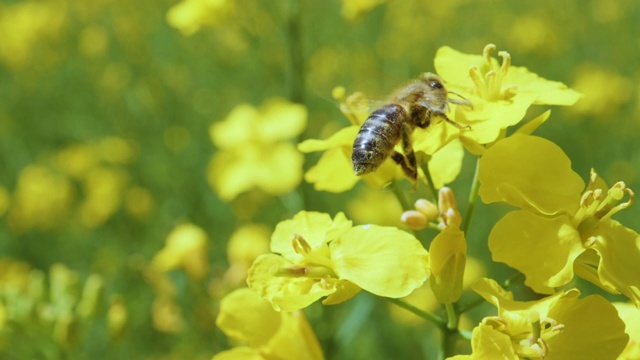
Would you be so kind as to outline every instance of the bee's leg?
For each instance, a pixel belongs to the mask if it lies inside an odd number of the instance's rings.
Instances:
[[[443,119],[457,128],[461,130],[469,130],[472,128],[468,125],[464,126],[452,120],[443,112],[434,112],[433,115],[439,117]]]
[[[415,187],[417,183],[417,163],[415,154],[412,146],[411,137],[412,129],[410,125],[404,123],[402,127],[402,144],[404,155],[396,151],[393,152],[391,156],[394,161],[402,167],[403,171],[406,175],[411,181]]]

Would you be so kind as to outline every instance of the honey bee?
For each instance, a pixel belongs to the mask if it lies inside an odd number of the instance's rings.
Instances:
[[[356,175],[362,175],[375,171],[389,155],[400,166],[408,178],[416,185],[417,179],[417,163],[411,140],[412,134],[416,127],[426,129],[436,117],[442,119],[462,130],[471,128],[459,124],[449,118],[445,113],[449,111],[448,102],[472,107],[471,103],[465,99],[449,99],[447,91],[441,78],[431,73],[424,73],[417,79],[412,81],[397,91],[386,104],[371,113],[360,129],[354,142],[352,154],[352,166]],[[403,154],[394,150],[395,145],[402,140]]]

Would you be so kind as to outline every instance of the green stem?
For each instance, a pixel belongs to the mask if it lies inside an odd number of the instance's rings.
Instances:
[[[428,312],[422,310],[402,300],[393,298],[385,298],[390,302],[404,309],[409,311],[422,318],[432,323],[440,328],[445,328],[446,325],[443,320],[438,316]]]
[[[447,303],[449,304],[445,304],[445,307],[447,315],[447,328],[451,330],[457,329],[458,325],[458,317],[455,309],[452,303]]]
[[[287,25],[286,31],[288,38],[289,62],[288,71],[286,71],[286,84],[288,84],[289,97],[292,102],[304,104],[304,61],[302,49],[300,25],[301,21],[300,0],[291,0],[288,2]],[[309,196],[307,188],[302,184],[297,187],[297,190],[282,198],[288,211],[293,214],[306,208]],[[294,142],[299,142],[301,136],[299,136]]]
[[[478,175],[479,173],[479,158],[478,158],[473,178],[468,200],[468,204],[466,212],[463,218],[463,222],[461,226],[461,230],[466,234],[467,234],[474,211],[478,193],[479,187]]]
[[[447,321],[446,328],[442,332],[442,354],[444,358],[451,356],[455,353],[455,348],[456,342],[458,338],[458,315],[454,306],[451,302],[450,304],[445,304],[445,308],[447,316]]]
[[[401,191],[399,183],[397,181],[393,181],[390,185],[390,187],[396,197],[401,205],[402,209],[405,210],[413,209],[413,207],[408,201],[404,195],[405,194]]]
[[[428,167],[428,163],[420,163],[420,167],[425,175],[426,178],[428,183],[428,186],[432,194],[434,201],[435,204],[438,205],[438,191],[435,187],[433,180]]]

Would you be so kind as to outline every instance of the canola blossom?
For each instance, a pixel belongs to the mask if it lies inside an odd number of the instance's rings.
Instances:
[[[480,161],[480,197],[486,202],[501,201],[520,208],[505,215],[493,228],[489,237],[489,244],[494,260],[506,263],[524,273],[527,277],[525,284],[540,293],[553,294],[554,289],[569,283],[575,274],[611,292],[624,294],[640,307],[640,269],[637,265],[637,260],[640,256],[640,235],[611,218],[616,212],[628,207],[633,199],[633,192],[620,182],[609,188],[593,171],[586,189],[581,177],[570,169],[570,161],[558,146],[543,138],[517,134],[498,142],[487,150]]]
[[[640,110],[635,59],[640,51],[633,28],[640,2],[617,0],[522,2],[341,0],[337,1],[282,1],[176,0],[169,2],[27,0],[0,2],[0,252],[0,358],[112,358],[245,360],[401,359],[640,360],[640,239],[634,190],[639,180],[637,151]]]
[[[482,55],[463,54],[449,47],[443,47],[438,50],[434,62],[437,73],[447,80],[447,86],[473,103],[473,109],[458,112],[455,117],[463,123],[471,125],[471,130],[465,132],[461,135],[482,145],[495,141],[500,135],[501,131],[520,122],[531,105],[555,105],[570,106],[578,101],[580,94],[560,82],[547,80],[523,67],[512,66],[510,53],[501,50],[498,54],[502,59],[501,63],[490,55],[496,49],[496,45],[490,44],[485,47]]]
[[[524,358],[557,359],[616,359],[618,354],[623,350],[628,340],[624,324],[617,314],[615,307],[603,298],[596,295],[579,298],[580,292],[574,289],[560,292],[554,295],[535,301],[522,302],[514,300],[513,294],[501,288],[494,280],[483,279],[472,287],[482,297],[497,308],[498,312],[496,316],[485,317],[473,331],[471,342],[473,350],[472,355],[460,355],[448,358],[452,360],[475,359],[511,359],[516,360]],[[598,314],[598,316],[584,316],[584,314]]]
[[[302,312],[277,312],[264,300],[246,287],[232,292],[223,299],[216,322],[217,326],[228,336],[240,344],[235,348],[219,353],[213,357],[214,360],[275,359],[291,360],[298,359],[320,360],[324,359],[319,343],[308,322]]]
[[[414,236],[395,228],[371,225],[355,226],[340,212],[332,219],[328,214],[302,211],[291,219],[279,223],[271,238],[271,254],[265,254],[258,257],[249,271],[247,282],[250,288],[272,304],[276,310],[291,311],[303,308],[324,297],[323,303],[327,305],[340,303],[352,297],[362,289],[379,296],[396,298],[406,296],[426,280],[429,272],[428,253]]]
[[[207,177],[211,186],[222,199],[228,201],[232,200],[240,194],[256,188],[272,195],[281,195],[287,193],[298,185],[302,177],[302,156],[289,141],[297,136],[304,130],[307,120],[307,111],[304,106],[279,99],[273,99],[260,109],[244,103],[235,107],[224,121],[213,123],[210,128],[210,138],[219,150],[210,161]]]

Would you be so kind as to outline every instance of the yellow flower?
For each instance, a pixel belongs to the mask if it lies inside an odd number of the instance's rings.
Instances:
[[[66,177],[42,165],[30,165],[20,171],[8,215],[9,226],[17,232],[27,231],[33,228],[48,229],[53,229],[61,225],[68,218],[69,209],[73,196],[73,189],[71,181]]]
[[[471,343],[473,351],[472,355],[460,355],[449,358],[453,360],[472,359],[503,359],[542,358],[546,360],[563,359],[600,360],[615,359],[624,348],[628,340],[623,322],[619,318],[613,305],[600,296],[594,295],[579,299],[579,291],[572,289],[536,301],[522,302],[513,300],[513,294],[504,290],[493,280],[485,279],[473,286],[474,290],[489,302],[498,308],[498,315],[484,318],[478,327],[473,330]]]
[[[208,239],[206,233],[200,228],[192,224],[182,224],[173,229],[167,238],[165,247],[156,254],[153,259],[151,265],[157,271],[164,272],[180,268],[184,268],[188,275],[195,279],[201,279],[207,275],[209,268],[206,252],[208,244]]]
[[[223,200],[231,200],[241,193],[256,188],[272,195],[281,195],[295,188],[301,180],[302,174],[303,157],[288,140],[298,136],[306,127],[307,111],[303,105],[296,104],[280,99],[273,99],[259,110],[248,104],[242,104],[236,107],[224,121],[212,124],[210,128],[210,136],[213,142],[219,149],[210,162],[208,170],[208,179],[211,186]]]
[[[498,142],[486,151],[480,161],[479,180],[480,184],[479,195],[485,203],[502,201],[522,209],[508,213],[493,227],[489,239],[489,246],[494,260],[508,264],[526,275],[525,283],[539,293],[553,293],[553,288],[565,285],[573,278],[574,273],[613,293],[621,292],[640,306],[640,268],[636,265],[640,257],[640,235],[610,218],[616,212],[629,206],[634,195],[621,181],[609,189],[593,171],[586,189],[582,180],[570,167],[570,160],[557,145],[543,138],[517,134]],[[627,203],[618,203],[626,196],[631,197]]]
[[[579,98],[579,94],[562,83],[544,79],[522,67],[511,66],[511,58],[508,52],[502,51],[497,54],[503,58],[501,65],[496,59],[491,57],[491,53],[496,47],[492,43],[485,47],[482,56],[461,53],[449,47],[442,47],[437,51],[434,63],[436,71],[446,82],[447,88],[467,98],[473,105],[473,110],[458,108],[456,119],[471,126],[471,130],[463,132],[462,136],[481,144],[491,143],[498,138],[502,130],[521,121],[529,107],[534,104],[541,105],[573,105]]]
[[[184,0],[169,9],[166,16],[169,24],[182,32],[182,34],[187,36],[192,35],[199,31],[202,26],[214,26],[220,23],[234,11],[234,2],[226,0]]]
[[[302,211],[291,220],[284,221],[278,224],[271,238],[271,249],[275,254],[265,254],[258,257],[249,271],[248,285],[273,305],[276,310],[290,311],[303,308],[325,296],[324,305],[335,304],[349,299],[362,289],[380,296],[396,298],[406,296],[426,280],[428,273],[428,253],[412,235],[394,228],[369,225],[353,227],[341,212],[333,220],[328,214]]]
[[[31,58],[32,54],[42,39],[55,38],[61,34],[63,28],[68,20],[67,13],[67,5],[63,2],[22,1],[11,4],[4,3],[0,5],[0,34],[4,34],[0,43],[0,60],[8,66],[16,68],[26,65]]]
[[[237,360],[254,359],[258,360],[273,359],[291,360],[298,359],[320,360],[324,358],[321,348],[313,331],[302,312],[276,312],[269,303],[265,301],[249,289],[243,288],[235,291],[224,297],[221,302],[219,315],[216,320],[216,325],[230,338],[242,345],[215,355],[213,360]]]
[[[128,181],[127,174],[122,170],[115,168],[110,168],[102,166],[98,166],[87,174],[83,184],[84,186],[85,197],[79,207],[79,215],[83,225],[89,228],[94,228],[101,225],[109,219],[119,208],[121,204],[124,190]]]
[[[579,66],[575,75],[574,87],[579,91],[584,94],[584,99],[576,104],[572,109],[582,115],[589,115],[594,116],[604,121],[610,121],[616,117],[611,115],[617,113],[622,105],[630,101],[633,93],[634,84],[632,80],[628,79],[614,71],[590,64]]]
[[[269,252],[269,241],[270,231],[266,226],[258,224],[248,224],[241,227],[234,231],[227,245],[227,256],[230,266],[223,276],[227,284],[235,288],[239,285],[245,283],[248,270],[259,255]]]

